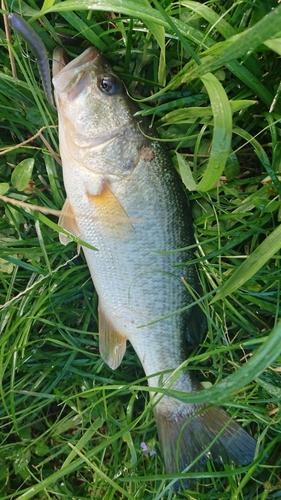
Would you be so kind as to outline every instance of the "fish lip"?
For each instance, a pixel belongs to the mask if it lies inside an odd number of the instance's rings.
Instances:
[[[101,58],[101,53],[93,45],[77,57],[68,63],[66,63],[66,54],[63,48],[59,47],[55,49],[53,56],[53,82],[55,93],[61,94],[67,92],[67,95],[73,86],[74,87],[81,77],[81,75],[85,75],[90,72],[92,66],[97,59]]]
[[[91,46],[81,54],[71,61],[67,63],[66,51],[61,47],[56,47],[53,53],[53,77],[56,77],[59,73],[79,68],[81,66],[91,62],[95,60],[101,53],[98,49],[93,46]]]

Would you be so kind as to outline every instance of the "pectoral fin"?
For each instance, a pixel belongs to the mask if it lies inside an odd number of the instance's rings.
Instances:
[[[92,204],[95,216],[98,220],[102,221],[104,225],[104,231],[110,236],[117,238],[123,238],[134,233],[133,223],[123,207],[121,203],[105,182],[100,193],[94,195],[87,193],[88,198]]]
[[[115,329],[108,319],[107,319],[106,315],[99,305],[99,347],[100,353],[103,359],[108,366],[112,369],[116,369],[120,364],[123,358],[124,354],[126,350],[126,338],[119,333]]]
[[[61,214],[59,218],[58,225],[67,231],[75,235],[75,236],[79,236],[79,232],[74,215],[72,208],[68,199],[66,199],[62,209]],[[59,235],[60,242],[64,245],[68,245],[67,244],[72,241],[69,237],[61,233]]]

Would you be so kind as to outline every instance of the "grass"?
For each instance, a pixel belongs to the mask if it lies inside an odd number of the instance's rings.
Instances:
[[[190,367],[205,384],[206,390],[197,397],[218,403],[223,399],[229,412],[257,438],[267,455],[261,453],[254,464],[235,470],[226,465],[223,471],[215,472],[210,465],[207,474],[198,473],[196,486],[177,495],[180,499],[276,499],[281,497],[280,352],[280,272],[281,164],[280,39],[281,7],[277,1],[144,2],[114,0],[45,2],[40,13],[36,1],[7,2],[8,8],[34,18],[33,26],[40,34],[50,54],[57,43],[62,43],[73,57],[91,44],[98,47],[122,77],[131,95],[140,100],[141,114],[146,114],[170,149],[174,163],[190,193],[197,243],[196,256],[205,298],[203,302],[208,321],[208,335],[190,361]],[[0,387],[2,404],[0,410],[0,495],[2,499],[147,499],[174,498],[163,465],[145,379],[140,363],[130,347],[118,371],[110,371],[99,356],[97,325],[97,298],[82,254],[78,254],[75,242],[65,247],[59,244],[57,218],[2,201],[0,207],[0,308]],[[0,146],[0,194],[16,200],[55,209],[61,209],[64,198],[56,125],[56,112],[46,103],[35,63],[24,57],[25,44],[12,32],[11,45],[18,77],[12,75],[7,41],[2,32],[0,91],[1,123]],[[143,441],[157,455],[142,452]]]

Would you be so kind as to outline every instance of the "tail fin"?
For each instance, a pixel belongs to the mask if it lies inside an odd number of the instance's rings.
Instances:
[[[190,464],[198,459],[196,463],[190,470],[191,472],[202,470],[207,458],[211,458],[215,462],[226,463],[233,463],[236,465],[246,465],[252,461],[254,457],[256,442],[247,432],[234,421],[230,421],[230,417],[223,409],[216,407],[211,407],[191,418],[192,413],[196,413],[200,408],[192,405],[184,404],[174,399],[175,403],[175,407],[172,415],[168,416],[162,405],[157,405],[154,411],[165,467],[167,473],[175,473],[183,471]],[[180,489],[188,487],[188,480],[183,480],[176,483],[174,488],[177,492]],[[176,405],[180,405],[177,413],[176,409]]]

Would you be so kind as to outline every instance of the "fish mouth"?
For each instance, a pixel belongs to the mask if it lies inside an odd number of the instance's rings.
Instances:
[[[65,70],[72,71],[77,69],[86,64],[90,63],[95,60],[97,56],[101,54],[99,50],[92,46],[85,51],[73,60],[69,62],[67,60],[67,56],[65,50],[61,47],[55,47],[53,54],[53,77],[56,77],[60,72]]]
[[[101,54],[96,48],[92,46],[68,63],[66,54],[63,48],[58,47],[54,50],[53,59],[53,84],[58,93],[66,93],[69,101],[74,100],[87,86],[91,82],[90,71],[94,61],[100,57],[101,59]]]

